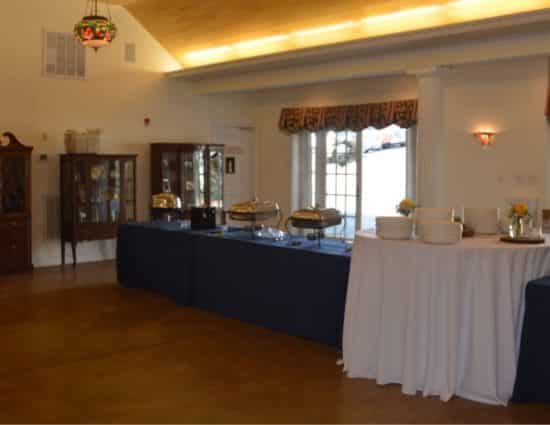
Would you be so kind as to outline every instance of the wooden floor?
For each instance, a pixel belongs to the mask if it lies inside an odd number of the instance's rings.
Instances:
[[[11,423],[152,423],[180,422],[209,423],[241,423],[260,422],[283,423],[370,422],[471,423],[550,422],[550,405],[516,405],[506,408],[488,406],[459,399],[444,404],[439,399],[404,396],[397,386],[380,387],[371,381],[346,379],[336,365],[338,353],[328,347],[193,309],[180,308],[165,299],[138,291],[122,289],[115,286],[114,263],[80,265],[77,270],[56,268],[37,270],[33,273],[0,278],[0,421]]]

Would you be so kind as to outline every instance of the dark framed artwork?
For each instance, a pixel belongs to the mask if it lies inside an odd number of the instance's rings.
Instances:
[[[226,157],[226,174],[235,174],[236,170],[236,161],[235,157]]]

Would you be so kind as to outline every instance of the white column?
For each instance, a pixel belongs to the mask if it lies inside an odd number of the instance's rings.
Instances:
[[[445,69],[436,68],[425,70],[413,71],[409,73],[416,75],[418,80],[418,90],[419,96],[417,162],[417,202],[423,207],[446,207],[446,143],[444,131],[444,85],[442,79]]]

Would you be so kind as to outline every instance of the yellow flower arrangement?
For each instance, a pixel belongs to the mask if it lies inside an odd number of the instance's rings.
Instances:
[[[404,216],[409,216],[417,207],[417,206],[414,201],[408,198],[403,199],[396,208],[396,211],[400,214]]]
[[[527,204],[523,203],[516,203],[518,204],[513,204],[510,209],[509,217],[515,219],[519,219],[523,218],[530,217],[529,209]]]

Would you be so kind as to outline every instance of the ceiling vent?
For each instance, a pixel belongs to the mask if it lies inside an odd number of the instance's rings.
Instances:
[[[54,78],[75,79],[82,80],[86,78],[86,55],[85,48],[75,38],[73,34],[69,33],[50,32],[44,31],[43,44],[43,77]]]

